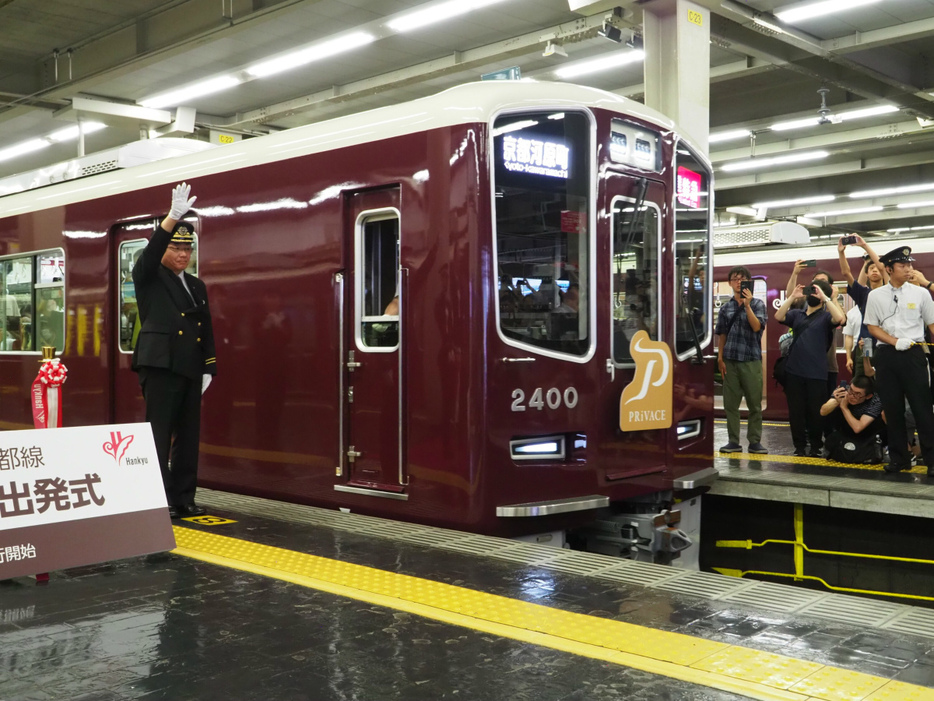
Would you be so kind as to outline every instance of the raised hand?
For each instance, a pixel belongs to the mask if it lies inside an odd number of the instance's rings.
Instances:
[[[172,195],[172,203],[169,218],[179,221],[190,209],[198,197],[190,197],[191,186],[184,182],[174,187]]]

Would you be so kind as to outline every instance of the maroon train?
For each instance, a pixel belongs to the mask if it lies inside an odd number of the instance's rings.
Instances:
[[[203,399],[201,486],[487,533],[514,535],[551,531],[612,514],[659,511],[711,481],[713,365],[701,357],[711,341],[710,166],[661,115],[618,96],[573,85],[522,83],[468,85],[425,99],[153,163],[9,195],[0,199],[0,263],[7,275],[9,349],[0,352],[2,428],[29,427],[28,387],[35,374],[37,347],[55,340],[46,300],[55,296],[66,311],[62,356],[71,373],[63,394],[66,426],[140,421],[145,413],[129,354],[135,339],[135,298],[128,277],[134,254],[164,215],[172,185],[185,179],[198,199],[190,218],[198,233],[196,271],[208,284],[217,344],[218,376]],[[667,393],[675,397],[670,428],[626,431],[620,429],[620,395],[636,372],[628,341],[640,328],[669,346],[672,357]]]
[[[783,390],[771,377],[774,364],[779,355],[778,338],[788,330],[774,319],[774,313],[783,302],[787,283],[797,259],[816,260],[816,266],[804,270],[799,276],[799,283],[808,283],[816,270],[829,272],[840,294],[841,308],[846,312],[854,305],[846,293],[846,279],[841,275],[836,242],[831,245],[799,247],[782,245],[733,253],[718,253],[715,258],[714,315],[722,302],[727,300],[731,293],[726,282],[728,272],[733,266],[742,265],[748,268],[753,277],[756,296],[766,302],[768,320],[763,338],[764,418],[775,420],[788,420],[788,410]],[[916,260],[914,266],[930,278],[934,273],[934,239],[928,238],[911,239],[905,238],[874,240],[869,236],[868,242],[880,256],[900,245],[911,246]],[[836,342],[840,380],[849,379],[843,342],[842,329],[837,329]],[[852,245],[846,248],[846,254],[853,276],[858,276],[862,262],[863,249]],[[717,410],[722,408],[718,387]]]

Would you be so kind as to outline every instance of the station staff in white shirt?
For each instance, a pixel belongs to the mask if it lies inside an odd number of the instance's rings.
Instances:
[[[934,412],[930,390],[929,367],[922,346],[925,325],[934,335],[934,302],[929,292],[908,282],[913,272],[911,249],[903,246],[888,253],[880,259],[890,275],[890,283],[871,291],[866,306],[865,324],[877,343],[874,358],[877,391],[882,401],[888,430],[890,463],[884,467],[887,472],[896,472],[910,468],[905,412],[906,398],[916,421],[922,456],[927,466],[927,474],[934,477]]]

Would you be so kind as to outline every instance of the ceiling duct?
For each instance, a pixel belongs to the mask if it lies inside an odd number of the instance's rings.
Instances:
[[[43,168],[0,179],[0,197],[109,171],[118,170],[214,148],[215,144],[192,139],[164,137],[164,138],[137,141],[117,148],[106,150]]]
[[[773,221],[739,226],[715,228],[713,232],[713,245],[715,250],[723,248],[755,246],[765,244],[778,243],[799,245],[810,243],[810,235],[807,229],[799,224],[785,221]]]

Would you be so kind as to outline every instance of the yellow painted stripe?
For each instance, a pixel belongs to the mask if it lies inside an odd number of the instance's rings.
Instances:
[[[874,692],[887,691],[891,695],[873,698],[934,701],[934,690],[891,681],[887,679],[680,634],[565,611],[432,581],[175,526],[177,554],[277,579],[445,622],[574,654],[594,658],[699,685],[759,699],[793,701],[824,699],[828,701],[859,700]]]

